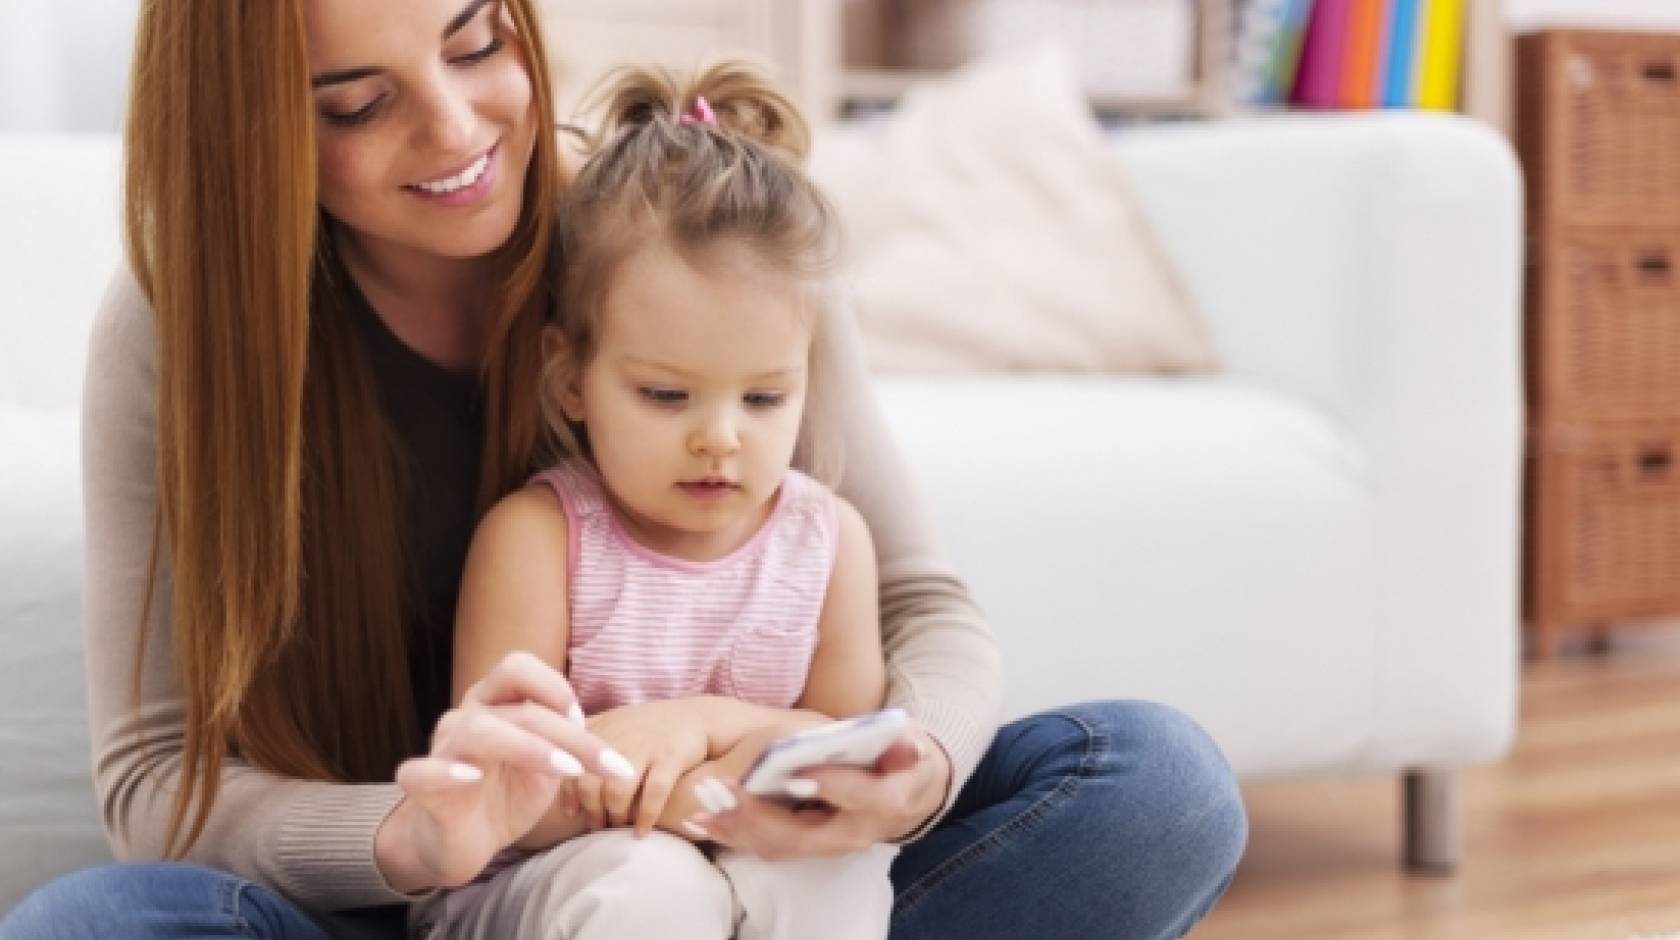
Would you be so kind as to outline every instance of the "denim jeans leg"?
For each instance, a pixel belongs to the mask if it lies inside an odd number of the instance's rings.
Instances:
[[[1247,823],[1234,775],[1215,745],[1193,721],[1169,707],[1142,701],[1104,701],[1072,706],[1024,718],[1002,729],[946,819],[924,838],[904,848],[892,868],[896,894],[892,940],[1089,940],[1093,938],[1168,940],[1184,936],[1221,896],[1246,845]]]
[[[299,908],[270,890],[235,875],[200,866],[174,863],[111,864],[65,875],[33,892],[0,923],[0,940],[105,940],[120,937],[130,940],[218,940],[222,938],[256,938],[260,940],[332,940],[327,933]]]

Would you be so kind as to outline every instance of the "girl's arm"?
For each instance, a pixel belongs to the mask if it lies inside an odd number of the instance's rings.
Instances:
[[[881,708],[886,693],[886,673],[881,641],[875,553],[870,531],[859,513],[846,499],[834,496],[838,528],[838,548],[819,622],[819,637],[804,690],[795,707],[821,713],[832,718],[845,718]]]
[[[477,528],[466,559],[456,612],[452,698],[455,702],[510,651],[528,650],[557,670],[564,672],[569,635],[568,556],[569,523],[559,501],[549,493],[535,487],[512,493],[494,506]]]
[[[569,636],[568,521],[558,499],[544,489],[533,487],[510,494],[493,507],[476,530],[467,556],[456,613],[451,701],[458,703],[467,690],[512,651],[525,650],[564,673]],[[583,819],[562,814],[559,801],[519,844],[551,845],[584,832]]]

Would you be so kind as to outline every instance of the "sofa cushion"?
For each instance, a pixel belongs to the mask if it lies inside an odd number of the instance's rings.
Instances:
[[[1006,708],[1010,717],[1087,698],[1140,697],[1172,703],[1202,722],[1244,774],[1358,765],[1374,734],[1377,640],[1374,543],[1376,500],[1362,450],[1321,412],[1295,400],[1223,376],[1173,380],[1087,377],[893,378],[878,386],[887,418],[921,480],[943,541],[997,633],[1003,657]]]
[[[914,373],[1008,371],[1168,373],[1209,371],[1215,360],[1210,340],[1136,203],[1127,177],[1092,117],[1072,64],[1048,48],[1036,54],[975,65],[947,80],[919,86],[880,127],[825,131],[812,158],[812,173],[836,201],[847,229],[848,270],[872,365],[879,371]]]
[[[77,415],[69,411],[36,411],[0,400],[0,515],[6,530],[0,544],[0,639],[5,651],[0,664],[0,833],[4,833],[4,851],[0,851],[0,913],[10,909],[25,893],[56,875],[110,858],[91,785],[81,633],[82,523]]]

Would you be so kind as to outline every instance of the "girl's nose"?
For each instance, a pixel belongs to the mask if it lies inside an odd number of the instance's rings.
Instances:
[[[712,416],[696,428],[690,439],[690,449],[694,454],[710,457],[731,456],[739,450],[739,441],[734,422],[726,415],[719,414]]]

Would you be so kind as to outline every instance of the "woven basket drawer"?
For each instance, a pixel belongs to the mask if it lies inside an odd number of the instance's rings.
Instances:
[[[1564,228],[1540,236],[1529,272],[1528,314],[1529,403],[1551,417],[1680,415],[1680,229]]]
[[[1610,422],[1589,424],[1557,424],[1539,428],[1531,436],[1527,503],[1530,531],[1540,537],[1528,539],[1524,594],[1531,622],[1580,623],[1670,614],[1680,605],[1680,419],[1665,421]]]
[[[1528,174],[1529,215],[1532,223],[1680,223],[1680,35],[1561,30],[1522,36],[1518,44],[1518,142]]]

